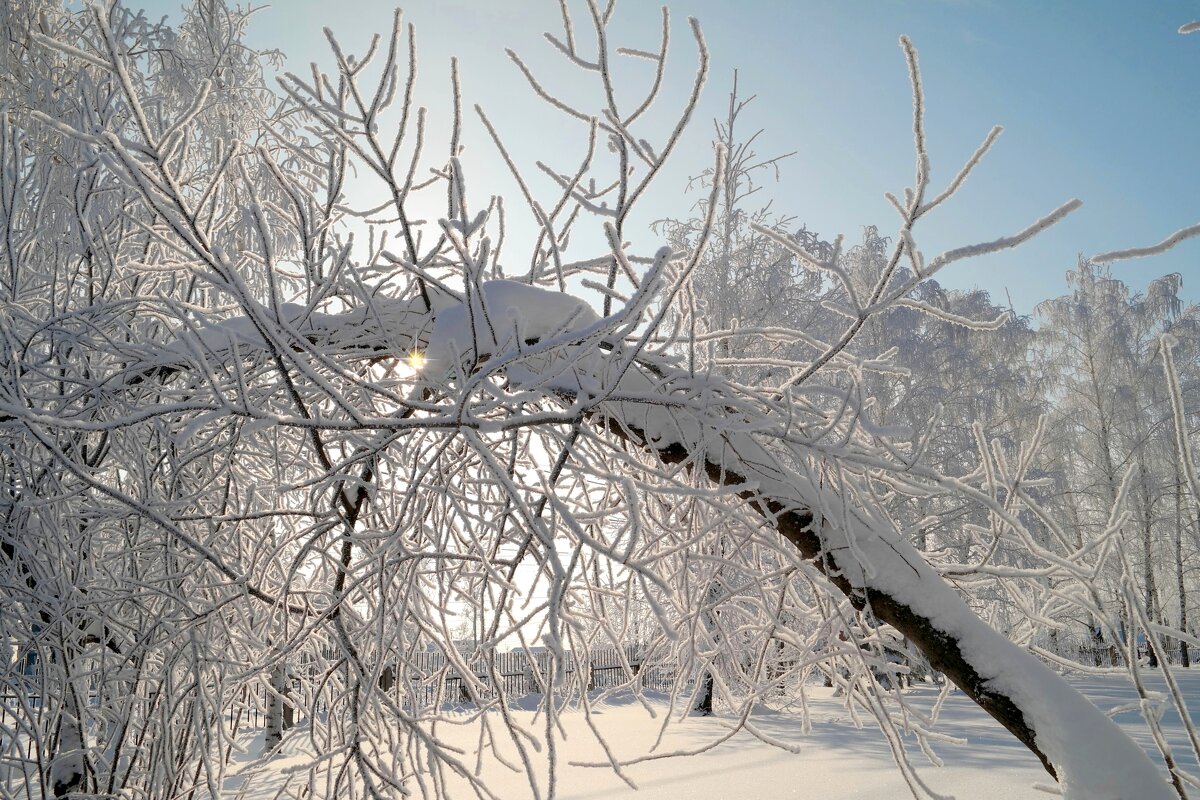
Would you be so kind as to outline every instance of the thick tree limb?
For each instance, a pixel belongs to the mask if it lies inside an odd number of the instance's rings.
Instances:
[[[831,581],[860,610],[869,608],[876,618],[891,625],[917,646],[932,664],[1039,758],[1046,770],[1059,781],[1065,797],[1113,800],[1174,797],[1169,787],[1144,751],[1110,719],[1051,669],[982,622],[921,556],[894,531],[861,532],[877,538],[880,548],[860,539],[853,550],[846,545],[847,534],[818,512],[797,502],[792,491],[779,498],[772,490],[790,479],[787,475],[766,476],[760,464],[770,463],[761,447],[743,435],[725,453],[742,450],[740,459],[712,458],[712,447],[700,439],[691,448],[677,441],[659,446],[645,430],[623,422],[618,414],[602,417],[604,426],[633,447],[652,454],[665,463],[702,468],[712,483],[728,487],[753,486],[737,494],[748,502]],[[874,563],[874,576],[853,558],[854,549],[877,556],[891,552],[890,563]],[[897,581],[895,572],[910,573]],[[747,449],[757,457],[747,460]]]
[[[573,364],[597,368],[584,389],[577,379],[547,384],[528,363],[509,375],[512,385],[568,397],[581,416],[663,463],[701,469],[715,484],[744,490],[737,492],[858,608],[893,626],[922,651],[931,663],[1035,754],[1069,797],[1092,800],[1125,800],[1172,797],[1169,786],[1144,751],[1111,720],[1051,669],[980,620],[955,591],[892,526],[868,508],[843,508],[842,499],[781,464],[756,434],[744,432],[746,420],[724,406],[707,408],[670,402],[672,379],[659,371],[653,381],[632,365],[632,356],[620,358],[603,332],[607,321],[579,311],[584,305],[565,303],[560,294],[500,281],[504,300],[493,307],[516,319],[537,320],[536,327],[525,327],[527,354],[561,347]],[[344,346],[382,351],[401,346],[400,358],[418,341],[428,341],[435,352],[455,326],[432,321],[408,304],[399,304],[391,319],[395,327],[377,331],[364,314],[352,320],[324,317],[313,327],[336,331]],[[476,341],[481,353],[499,353],[503,341]],[[206,349],[216,349],[216,336],[236,325],[203,334]],[[524,357],[516,352],[511,357],[489,356],[496,369]],[[619,365],[616,374],[604,376],[605,348],[609,365]],[[634,399],[658,395],[662,403]],[[553,300],[560,313],[546,313]],[[305,332],[310,344],[321,337]],[[167,369],[181,369],[180,358]]]

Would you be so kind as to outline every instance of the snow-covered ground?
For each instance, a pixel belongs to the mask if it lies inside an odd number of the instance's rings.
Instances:
[[[561,717],[566,739],[559,742],[558,797],[564,800],[614,799],[661,800],[751,800],[773,798],[902,798],[911,796],[885,741],[868,717],[857,728],[842,699],[833,696],[833,690],[815,686],[808,693],[812,732],[804,735],[798,714],[789,710],[756,712],[752,722],[765,734],[801,751],[796,754],[764,743],[745,732],[700,755],[662,759],[628,766],[624,772],[640,789],[635,792],[609,769],[570,766],[569,761],[602,761],[605,757],[580,712],[564,712]],[[966,740],[966,744],[939,744],[935,750],[945,763],[934,767],[911,740],[906,740],[912,762],[931,790],[963,800],[979,800],[1048,797],[1034,786],[1053,783],[1033,756],[958,691],[945,701],[936,731]],[[658,734],[665,706],[654,703],[659,719],[628,697],[602,703],[593,712],[593,722],[604,733],[617,759],[631,759],[649,752]],[[243,756],[225,785],[229,797],[272,797],[280,789],[288,773],[312,761],[302,736],[291,736],[280,753],[266,760]],[[660,752],[697,749],[727,733],[730,718],[719,715],[672,722],[656,751]],[[1105,711],[1136,702],[1136,693],[1123,676],[1074,677],[1071,682]],[[482,775],[500,798],[517,800],[532,797],[525,775],[511,772],[490,757],[484,759]],[[1176,712],[1168,708],[1162,723],[1177,762],[1189,772],[1199,771]],[[454,728],[443,726],[438,729],[447,742],[465,749],[469,756],[463,760],[474,765],[478,729],[473,725]],[[1124,728],[1161,764],[1160,758],[1137,710],[1117,715]],[[1200,708],[1200,670],[1177,672],[1184,694]],[[937,698],[936,687],[919,687],[908,693],[909,700],[927,710]],[[516,709],[513,715],[543,735],[546,726],[530,710]],[[1148,689],[1163,690],[1161,676],[1147,676]],[[474,797],[465,783],[452,796]],[[515,750],[504,754],[517,763]],[[296,784],[304,781],[293,771]]]

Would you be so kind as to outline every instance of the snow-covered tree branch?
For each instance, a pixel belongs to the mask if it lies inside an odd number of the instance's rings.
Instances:
[[[895,349],[874,347],[888,317],[1001,337],[1015,349],[1028,331],[984,304],[950,307],[931,277],[956,261],[1020,245],[1079,207],[1074,199],[1005,237],[955,246],[927,261],[918,246],[921,220],[952,199],[998,137],[996,128],[942,190],[932,186],[917,50],[901,40],[913,90],[914,184],[892,200],[901,222],[890,243],[874,231],[850,249],[743,210],[760,162],[733,130],[742,107],[734,94],[695,220],[659,226],[663,238],[644,248],[648,198],[696,112],[711,60],[699,23],[689,19],[683,59],[694,58],[694,76],[678,98],[663,89],[673,21],[664,9],[658,50],[616,47],[613,8],[588,0],[586,37],[563,3],[561,32],[546,36],[565,64],[594,78],[595,98],[557,96],[517,53],[514,74],[545,102],[555,124],[577,127],[581,162],[520,164],[505,142],[520,124],[480,104],[468,115],[455,64],[445,87],[448,142],[430,142],[430,110],[416,105],[416,35],[401,15],[358,56],[328,31],[329,66],[267,84],[269,58],[242,43],[248,12],[198,2],[176,30],[109,3],[75,10],[11,3],[0,102],[0,331],[4,352],[0,384],[0,571],[5,608],[0,635],[26,656],[5,663],[5,689],[40,698],[5,725],[0,776],[19,776],[29,797],[223,795],[241,724],[263,711],[268,751],[304,739],[303,758],[279,790],[365,797],[448,796],[451,785],[498,796],[445,729],[467,722],[444,709],[462,703],[485,751],[526,776],[533,797],[555,797],[561,697],[594,702],[583,654],[614,649],[619,688],[639,694],[654,658],[680,666],[671,684],[672,709],[691,709],[706,675],[711,697],[735,711],[735,727],[769,741],[749,712],[775,685],[820,669],[892,736],[902,723],[926,745],[936,736],[883,682],[900,674],[885,652],[911,646],[1036,755],[1069,798],[1169,797],[1171,787],[1141,748],[1034,653],[979,618],[970,580],[1091,594],[1075,604],[1106,619],[1096,585],[1132,491],[1108,465],[1109,518],[1095,541],[1067,542],[1030,474],[1046,428],[1039,422],[1015,464],[969,423],[970,470],[949,470],[879,379],[913,374]],[[537,733],[511,712],[502,649],[516,650],[543,697]],[[976,547],[927,559],[914,528],[956,527],[955,505]],[[475,125],[498,175],[512,175],[516,199],[476,185],[466,137]],[[1190,458],[1178,374],[1164,349],[1170,414],[1183,464]],[[899,747],[894,753],[915,796],[933,796]],[[534,241],[514,241],[504,215],[529,214]],[[1158,636],[1158,623],[1134,597],[1129,616]],[[945,515],[940,525],[910,526],[913,507]],[[627,765],[592,724],[610,769]],[[1164,427],[1141,417],[1126,421],[1131,437]],[[627,66],[645,68],[639,86],[621,85]],[[804,303],[770,303],[782,291],[804,294]],[[1150,543],[1152,497],[1141,501]]]

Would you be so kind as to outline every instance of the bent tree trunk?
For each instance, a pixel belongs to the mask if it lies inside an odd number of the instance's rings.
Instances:
[[[475,303],[491,310],[492,332],[514,330],[520,318],[525,348],[484,337],[484,326],[466,326],[477,311],[466,302],[450,302],[431,309],[418,300],[396,301],[372,314],[308,315],[304,335],[311,344],[405,357],[414,349],[425,349],[429,364],[450,363],[454,331],[480,354],[482,375],[523,358],[522,370],[509,372],[510,387],[520,391],[526,382],[539,393],[557,395],[576,409],[577,419],[606,429],[632,447],[664,462],[703,471],[714,484],[741,490],[737,493],[858,607],[893,627],[920,649],[929,661],[1037,756],[1068,798],[1083,800],[1166,800],[1175,794],[1143,750],[1110,719],[1051,669],[984,623],[905,538],[864,504],[856,505],[781,464],[736,415],[722,407],[699,410],[670,402],[672,379],[660,373],[653,381],[627,364],[613,380],[594,373],[584,389],[576,378],[544,381],[530,356],[574,350],[573,364],[595,366],[614,346],[599,344],[631,311],[600,321],[585,303],[567,295],[505,280],[482,283]],[[233,335],[220,324],[200,334],[207,348],[215,350]],[[153,371],[163,376],[181,368],[182,344]],[[252,343],[244,332],[237,333],[241,348]],[[265,313],[259,325],[273,323]]]
[[[645,413],[626,413],[607,414],[602,423],[626,442],[670,464],[688,464],[703,471],[716,484],[728,487],[749,486],[738,494],[830,579],[858,609],[867,609],[912,641],[936,668],[1032,751],[1059,783],[1066,797],[1094,800],[1129,800],[1175,796],[1147,755],[1115,723],[1051,669],[984,623],[906,540],[864,509],[856,510],[856,529],[848,531],[801,499],[806,494],[819,502],[821,491],[799,475],[791,475],[748,435],[713,434],[710,439],[700,434],[691,443],[664,443],[626,420],[647,418]],[[702,431],[696,419],[681,426],[676,418],[676,430]],[[858,551],[869,564],[863,564],[852,554]]]

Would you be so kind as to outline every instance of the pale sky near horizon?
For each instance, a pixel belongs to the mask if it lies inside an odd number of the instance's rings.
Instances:
[[[1066,292],[1065,275],[1079,255],[1155,243],[1183,226],[1200,222],[1200,34],[1177,35],[1178,26],[1200,17],[1200,2],[1039,2],[1035,0],[866,0],[773,1],[676,0],[668,3],[672,13],[672,62],[662,103],[665,109],[680,107],[689,87],[696,52],[685,18],[698,17],[711,53],[711,70],[700,109],[642,222],[687,214],[696,197],[677,190],[711,161],[712,118],[723,113],[735,68],[743,94],[758,96],[742,118],[743,130],[763,129],[755,148],[764,157],[797,150],[782,166],[781,180],[766,187],[776,210],[831,238],[842,231],[852,243],[864,224],[892,233],[898,219],[882,196],[912,183],[911,93],[897,37],[906,32],[919,49],[928,109],[926,124],[933,167],[933,191],[941,190],[994,124],[1005,125],[1005,134],[956,199],[919,226],[917,241],[929,258],[943,250],[1011,234],[1074,196],[1085,206],[1054,229],[1017,250],[949,267],[938,278],[949,287],[986,289],[1003,305],[1008,291],[1018,313],[1030,313],[1037,302]],[[572,169],[583,153],[579,133],[537,101],[503,49],[510,46],[540,68],[547,83],[568,94],[575,88],[572,72],[540,35],[562,29],[555,0],[411,0],[400,5],[417,28],[421,80],[432,118],[448,112],[434,105],[452,54],[460,57],[465,106],[480,103],[508,141],[518,162],[533,172],[536,158]],[[363,47],[372,31],[387,32],[394,3],[389,0],[275,0],[253,20],[248,36],[254,47],[278,47],[288,55],[288,69],[305,75],[310,61],[331,65],[321,28],[329,25],[350,50]],[[1112,272],[1137,290],[1164,272],[1181,272],[1186,300],[1200,303],[1200,238],[1164,256],[1116,264]],[[654,50],[659,38],[659,3],[622,0],[614,18],[616,44]],[[177,21],[180,0],[125,0]],[[573,2],[577,37],[590,40],[584,7]],[[487,192],[494,175],[474,177],[471,188]],[[465,120],[479,135],[480,122],[470,113]]]

